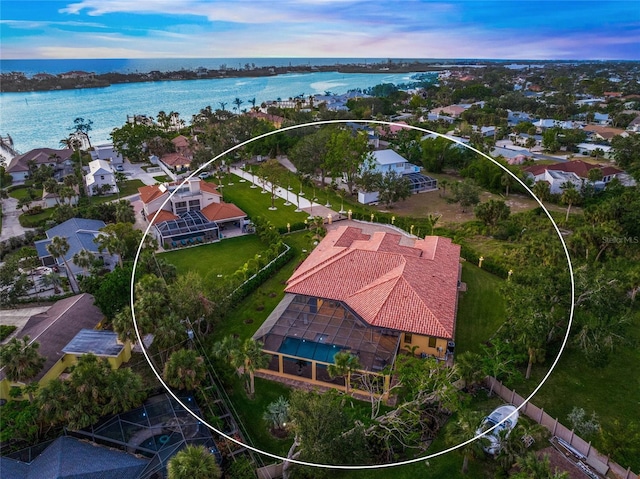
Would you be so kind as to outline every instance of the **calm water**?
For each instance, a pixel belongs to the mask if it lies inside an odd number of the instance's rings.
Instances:
[[[334,72],[282,75],[275,77],[222,79],[124,84],[114,85],[107,88],[57,91],[0,94],[0,134],[12,136],[17,150],[24,152],[40,147],[58,148],[61,139],[68,137],[75,118],[80,117],[93,120],[93,129],[90,134],[93,145],[108,142],[111,131],[125,123],[127,115],[143,114],[155,117],[159,111],[177,111],[188,124],[193,116],[209,104],[214,110],[220,107],[220,102],[226,102],[226,110],[231,110],[235,97],[244,100],[241,109],[252,107],[248,100],[255,98],[258,105],[262,102],[279,98],[285,99],[298,95],[323,94],[326,90],[339,94],[355,88],[366,88],[382,83],[406,83],[411,81],[411,74],[345,74]]]

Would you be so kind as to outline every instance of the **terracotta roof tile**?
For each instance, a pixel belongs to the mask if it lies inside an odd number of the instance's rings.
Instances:
[[[222,203],[212,203],[200,211],[211,221],[220,221],[230,219],[245,217],[246,213],[233,204],[221,202]]]
[[[181,154],[177,153],[170,153],[162,156],[160,160],[165,164],[169,166],[178,166],[189,165],[192,161]]]
[[[170,211],[164,210],[160,210],[157,213],[157,217],[154,218],[157,212],[147,215],[150,220],[151,224],[158,224],[165,221],[174,220],[179,218]]]
[[[217,191],[217,187],[218,186],[213,183],[205,182],[206,181],[201,181],[200,185],[200,189],[203,191],[216,194],[216,195],[221,196],[218,190]]]
[[[342,227],[330,232],[288,280],[287,292],[343,301],[364,320],[372,325],[420,334],[448,338],[453,337],[456,313],[460,247],[447,238],[429,237],[424,240],[416,240],[413,247],[400,245],[401,234],[375,233],[367,240],[358,228]]]
[[[142,202],[146,204],[161,196],[164,192],[160,189],[158,185],[146,185],[148,186],[139,187],[138,189]]]

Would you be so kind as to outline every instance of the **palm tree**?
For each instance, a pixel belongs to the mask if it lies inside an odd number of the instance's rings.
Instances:
[[[567,182],[562,185],[563,192],[561,196],[561,202],[567,205],[567,210],[565,219],[565,223],[568,222],[571,206],[576,203],[580,201],[580,193],[576,189],[574,183]]]
[[[117,223],[135,223],[135,213],[130,203],[126,200],[122,200],[117,202],[115,206],[115,218]]]
[[[207,372],[203,359],[195,350],[187,349],[182,349],[172,353],[163,370],[163,377],[170,386],[180,390],[193,391],[205,380]]]
[[[49,272],[51,273],[46,274],[41,278],[42,282],[45,287],[53,286],[55,294],[57,294],[61,285],[61,279],[60,275],[54,272]]]
[[[220,108],[222,111],[226,111],[226,108],[227,102],[219,102]]]
[[[262,351],[263,344],[252,339],[248,338],[243,344],[242,350],[244,366],[244,371],[249,377],[249,393],[252,397],[255,393],[255,370],[266,368],[269,363],[270,357]]]
[[[222,472],[218,464],[214,455],[210,453],[208,449],[203,446],[188,445],[172,457],[167,464],[168,479],[218,479],[222,476]]]
[[[92,264],[95,258],[93,254],[84,248],[81,250],[72,257],[72,262],[77,266],[83,269],[84,277],[88,276],[88,271]]]
[[[334,364],[328,365],[327,370],[330,378],[341,377],[345,377],[345,393],[348,395],[350,391],[351,374],[352,372],[361,368],[359,358],[348,351],[342,351],[335,354],[334,359]]]
[[[133,371],[131,368],[122,368],[111,373],[108,378],[108,382],[103,395],[110,400],[104,406],[104,414],[116,414],[124,412],[140,406],[147,396],[146,390],[141,376]]]
[[[444,178],[440,180],[439,183],[442,188],[442,196],[446,196],[446,188],[449,184],[449,181],[445,178]]]
[[[428,225],[430,229],[430,231],[429,235],[433,235],[433,231],[436,225],[442,216],[443,215],[435,215],[429,214],[426,219]]]
[[[501,177],[501,185],[505,187],[505,196],[508,197],[509,195],[509,190],[512,185],[513,185],[514,181],[514,180],[510,173],[504,172]]]
[[[250,104],[251,102],[252,108],[252,110],[255,110],[256,100],[256,98],[254,97],[249,100],[248,100]]]
[[[240,98],[236,97],[233,102],[233,103],[237,106],[233,108],[236,110],[239,110],[242,103],[245,103]]]
[[[542,479],[568,479],[569,477],[568,473],[563,471],[552,471],[549,456],[548,454],[544,454],[540,459],[535,452],[530,452],[518,459],[517,464],[521,471],[512,476],[513,479],[527,479],[531,478]]]
[[[19,382],[24,382],[36,376],[44,366],[45,358],[38,353],[39,346],[39,342],[30,342],[30,336],[25,336],[19,339],[14,337],[6,344],[0,347],[0,360],[6,376],[10,381]]]
[[[72,292],[76,292],[77,286],[75,290],[74,288],[75,278],[69,266],[65,257],[69,250],[70,246],[67,239],[63,237],[58,236],[54,236],[51,241],[46,247],[47,251],[56,259],[61,258],[65,266],[67,276],[69,280],[70,285]]]
[[[449,444],[460,444],[476,436],[476,431],[481,422],[481,415],[476,411],[465,409],[458,412],[456,422],[446,433],[446,439]],[[467,474],[469,458],[474,458],[481,457],[483,453],[482,445],[488,441],[481,438],[457,449],[457,451],[463,455],[463,462],[461,470],[462,474]]]
[[[546,181],[537,181],[532,188],[533,193],[537,196],[539,200],[543,201],[547,201],[550,196],[550,184]]]

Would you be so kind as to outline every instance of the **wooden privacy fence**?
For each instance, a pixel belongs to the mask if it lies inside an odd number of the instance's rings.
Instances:
[[[520,414],[525,414],[530,418],[543,426],[550,431],[552,435],[560,439],[560,443],[565,443],[570,451],[580,457],[587,464],[604,476],[608,471],[621,479],[639,479],[639,476],[628,468],[624,468],[600,453],[588,442],[579,437],[575,432],[560,424],[558,419],[551,416],[530,402],[527,402],[520,410]],[[489,376],[486,380],[487,387],[493,387],[493,391],[504,400],[518,407],[524,403],[525,398],[505,386],[498,380]]]

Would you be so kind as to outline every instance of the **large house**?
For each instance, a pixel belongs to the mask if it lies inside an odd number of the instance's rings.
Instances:
[[[151,232],[161,245],[167,247],[196,242],[206,242],[215,241],[232,232],[244,232],[248,223],[246,214],[236,206],[222,201],[222,196],[217,190],[215,185],[196,177],[186,180],[184,185],[180,182],[175,182],[141,187],[138,189],[143,206],[142,211],[145,220],[149,221],[153,226]]]
[[[110,164],[106,160],[98,159],[88,163],[89,172],[85,177],[86,188],[88,195],[93,196],[93,195],[109,193],[116,193],[119,191],[115,177],[115,174]]]
[[[101,331],[95,329],[105,316],[94,304],[94,299],[92,295],[85,293],[58,301],[46,311],[31,316],[17,334],[18,339],[29,335],[30,343],[39,342],[38,352],[45,358],[43,367],[33,380],[44,386],[48,381],[58,378],[66,369],[76,363],[78,357],[90,353],[105,358],[114,369],[131,358],[131,346],[129,342],[125,344],[118,342],[116,333],[109,331]],[[9,381],[3,369],[0,369],[0,399],[9,399],[11,386],[18,385]]]
[[[102,234],[99,230],[107,225],[103,221],[99,220],[79,218],[72,218],[46,231],[47,239],[36,241],[35,245],[39,258],[44,266],[56,266],[62,270],[64,267],[64,261],[60,258],[54,258],[47,249],[53,238],[57,236],[66,239],[69,245],[69,249],[65,255],[66,261],[71,271],[69,272],[75,275],[86,273],[83,269],[73,263],[72,259],[75,254],[85,250],[93,254],[96,259],[101,260],[104,266],[109,269],[113,269],[118,262],[118,255],[110,255],[107,251],[100,252],[95,239]]]
[[[411,192],[415,193],[437,189],[437,180],[422,174],[419,167],[410,163],[403,157],[393,150],[389,149],[377,150],[372,152],[370,168],[373,172],[385,175],[394,172],[402,176],[408,180],[410,184]],[[380,194],[376,191],[372,192],[360,191],[358,194],[358,202],[365,204],[372,203],[377,201]]]
[[[578,190],[587,183],[592,183],[598,189],[602,189],[614,178],[622,174],[623,171],[611,166],[588,163],[581,160],[574,160],[548,165],[535,165],[524,168],[525,173],[531,177],[534,182],[543,181],[547,181],[550,185],[550,192],[553,194],[562,194],[564,183],[572,183]],[[602,174],[602,180],[591,182],[589,179],[589,171],[599,168]]]
[[[344,379],[328,377],[327,366],[333,363],[335,354],[340,351],[348,351],[358,356],[362,371],[374,374],[387,374],[386,385],[389,381],[387,366],[392,366],[400,349],[445,360],[452,351],[460,283],[460,246],[452,243],[450,239],[434,236],[416,239],[385,228],[362,225],[364,227],[342,226],[330,231],[288,280],[284,298],[253,337],[264,344],[263,350],[271,356],[271,361],[263,373],[274,377],[289,378],[326,386],[344,386]]]
[[[30,166],[39,167],[43,165],[49,165],[55,169],[62,168],[61,164],[70,158],[74,152],[72,149],[63,149],[39,148],[30,151],[21,155],[16,156],[11,159],[6,169],[7,173],[11,174],[14,182],[24,181],[30,176]]]

